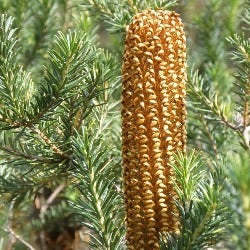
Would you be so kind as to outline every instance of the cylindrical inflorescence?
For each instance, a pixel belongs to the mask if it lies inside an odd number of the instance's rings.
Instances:
[[[176,12],[159,10],[146,10],[136,15],[128,28],[126,37],[122,73],[122,148],[124,183],[124,187],[127,219],[126,220],[128,249],[159,249],[159,232],[173,232],[177,230],[178,224],[178,215],[174,202],[175,194],[172,182],[174,176],[169,163],[172,155],[178,150],[184,151],[186,142],[186,131],[185,127],[186,111],[185,106],[186,58],[186,40],[181,20]]]

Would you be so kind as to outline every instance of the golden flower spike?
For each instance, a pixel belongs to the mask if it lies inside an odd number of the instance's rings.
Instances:
[[[127,243],[130,250],[139,249],[150,250],[159,249],[159,232],[176,232],[178,227],[178,213],[174,203],[175,194],[172,182],[173,173],[169,164],[171,156],[178,150],[184,151],[186,142],[185,120],[186,116],[185,104],[186,60],[186,40],[183,29],[183,25],[177,13],[171,11],[155,10],[146,10],[136,15],[128,28],[126,37],[122,73],[122,139],[123,147],[122,151],[127,224]]]

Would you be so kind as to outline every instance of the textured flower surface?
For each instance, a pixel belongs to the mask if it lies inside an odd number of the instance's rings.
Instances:
[[[122,72],[122,139],[123,147],[122,151],[123,163],[125,196],[127,219],[127,239],[128,249],[159,249],[159,232],[173,232],[177,230],[178,224],[178,215],[174,202],[175,194],[172,182],[173,174],[169,162],[171,157],[176,150],[185,151],[186,137],[185,121],[186,115],[185,104],[186,60],[186,40],[183,29],[183,25],[177,13],[171,11],[155,10],[145,10],[135,16],[127,31]]]

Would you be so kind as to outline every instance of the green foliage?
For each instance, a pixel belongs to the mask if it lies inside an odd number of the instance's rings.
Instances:
[[[17,60],[18,55],[17,52],[18,51],[16,34],[16,29],[12,27],[13,25],[13,18],[2,15],[1,18],[1,30],[0,37],[1,41],[0,56],[0,83],[1,81],[0,90],[0,102],[1,110],[0,116],[1,122],[8,123],[13,121],[13,125],[17,122],[25,119],[26,113],[29,109],[30,103],[33,87],[33,83],[29,76],[29,74],[24,71],[23,68],[18,65]]]
[[[250,81],[249,76],[249,43],[246,37],[246,25],[249,24],[249,1],[232,1],[224,8],[216,11],[223,3],[223,1],[208,1],[205,5],[205,12],[196,19],[196,24],[199,29],[200,41],[201,46],[196,50],[199,55],[193,54],[190,56],[204,61],[191,60],[195,62],[189,74],[188,87],[188,94],[189,124],[188,133],[190,145],[195,145],[204,152],[207,158],[224,159],[224,164],[220,167],[223,170],[222,175],[229,179],[226,183],[227,191],[231,195],[225,201],[229,214],[234,215],[232,220],[227,219],[227,223],[234,225],[226,230],[232,236],[224,247],[223,243],[221,248],[232,249],[248,249],[250,244],[249,237],[249,228],[247,223],[249,214],[249,203],[245,201],[247,196],[244,190],[249,189],[249,183],[245,180],[249,178],[249,164],[250,160],[249,155],[249,127],[250,123],[249,119],[250,115],[249,110],[249,85]],[[239,177],[238,169],[244,176]],[[243,186],[238,185],[240,178]],[[227,15],[225,11],[228,13],[234,13],[234,15]],[[237,160],[239,156],[243,158],[241,161]],[[221,18],[216,18],[217,14]]]
[[[235,20],[233,23],[228,23],[227,16],[218,19],[206,18],[211,16],[213,12],[221,16],[223,12],[216,10],[224,1],[209,1],[205,6],[206,12],[196,20],[199,30],[200,39],[202,46],[201,55],[197,58],[202,58],[205,60],[199,65],[193,67],[189,74],[189,80],[190,116],[190,134],[191,140],[196,139],[199,143],[199,147],[204,144],[203,149],[217,157],[225,151],[226,141],[239,141],[244,148],[248,148],[248,142],[243,133],[249,124],[249,43],[244,35],[234,35],[227,39],[235,46],[235,50],[231,51],[230,45],[226,40],[227,36],[232,33],[238,31],[235,25],[241,22]],[[249,6],[248,0],[244,5],[242,1],[233,1],[226,7],[232,12],[242,10],[242,6]],[[228,59],[228,53],[232,54],[232,58],[235,64],[235,68],[232,68],[232,63]],[[220,28],[220,24],[227,24],[226,28]],[[244,15],[243,22],[247,14],[247,10]],[[199,113],[195,112],[198,108]],[[236,133],[233,136],[232,131]]]
[[[121,0],[114,2],[103,0],[81,0],[81,6],[88,11],[91,16],[96,17],[100,21],[104,21],[107,25],[108,29],[112,32],[125,32],[127,26],[131,20],[135,13],[148,8],[157,9],[167,9],[175,5],[178,2],[175,0],[168,1],[156,0],[141,0],[143,1],[129,0],[125,1]]]
[[[249,76],[250,72],[250,61],[249,57],[250,53],[250,41],[245,38],[243,33],[241,36],[236,33],[233,37],[229,37],[228,40],[236,48],[232,53],[232,59],[234,63],[236,68],[235,77],[236,81],[234,89],[235,97],[235,107],[237,107],[236,111],[243,114],[242,121],[242,125],[244,129],[249,123],[249,113],[250,94],[249,96],[250,90]]]
[[[89,227],[92,231],[91,240],[91,244],[94,249],[124,249],[124,215],[120,184],[117,183],[113,161],[109,156],[109,149],[101,145],[104,144],[101,131],[88,131],[84,130],[74,142],[74,148],[76,157],[75,164],[75,168],[72,174],[77,180],[77,187],[80,191],[80,195],[75,202],[74,206],[77,210],[76,212],[79,218],[79,222]],[[85,214],[81,213],[85,210]]]
[[[172,166],[176,175],[175,186],[179,198],[176,202],[180,215],[180,233],[173,235],[163,235],[162,249],[204,249],[209,246],[214,246],[227,238],[225,229],[231,227],[227,220],[228,212],[225,201],[226,197],[225,181],[223,175],[220,165],[214,161],[211,171],[204,163],[203,159],[193,151],[190,155],[184,156],[181,154],[177,155],[176,162],[172,164]]]
[[[239,153],[232,153],[227,155],[228,161],[228,165],[225,169],[226,176],[228,176],[233,184],[230,187],[230,192],[234,198],[228,201],[228,207],[230,207],[232,211],[232,214],[236,215],[236,219],[234,222],[234,226],[229,233],[233,235],[233,241],[237,247],[237,249],[248,249],[250,244],[250,206],[249,199],[250,195],[249,190],[250,177],[249,170],[249,152],[241,152]],[[233,233],[237,230],[237,234]]]
[[[79,159],[79,164],[85,161],[85,157],[81,158],[74,148],[75,142],[79,137],[79,133],[84,127],[94,130],[93,119],[98,119],[102,128],[106,127],[110,122],[106,124],[104,114],[107,108],[105,104],[109,95],[111,82],[116,82],[115,78],[116,69],[115,60],[107,53],[89,42],[95,40],[82,30],[70,30],[65,34],[60,32],[55,36],[54,41],[47,53],[46,60],[42,74],[34,71],[30,74],[26,73],[20,65],[22,56],[26,56],[18,46],[16,29],[12,18],[2,15],[1,20],[1,127],[1,162],[0,193],[5,194],[11,194],[4,197],[15,201],[15,210],[19,204],[31,199],[45,187],[54,190],[61,183],[73,183],[76,176],[71,175],[72,169],[76,170],[76,163]],[[39,231],[47,227],[48,233],[53,230],[53,222],[60,218],[72,216],[72,212],[60,213],[61,201],[57,204],[46,204],[49,208],[44,215],[41,209],[39,218],[34,218],[33,226]],[[118,201],[122,210],[121,196],[113,192],[111,196],[107,196],[105,215],[113,215],[114,211],[109,211],[113,206],[117,207]],[[111,232],[114,227],[105,229],[102,240],[107,240],[110,234],[118,248],[122,241],[122,227],[118,227],[117,233]],[[91,175],[92,184],[100,187],[105,184],[95,171],[96,177]],[[114,176],[108,180],[103,189],[108,195],[108,191],[113,189]],[[96,153],[101,154],[106,146],[96,148]],[[36,80],[32,80],[32,76],[36,75],[40,76]],[[103,192],[100,196],[96,196],[94,201],[103,197]],[[98,111],[102,111],[102,119],[98,115]],[[69,189],[74,190],[74,186],[70,184]],[[83,184],[78,182],[80,191]],[[70,223],[78,223],[73,218]],[[89,218],[87,214],[80,219]],[[123,220],[122,211],[119,217]],[[101,214],[96,213],[96,219]],[[113,172],[120,175],[120,171]],[[117,186],[120,180],[118,175]],[[65,197],[66,201],[72,198]],[[86,22],[83,28],[87,27]],[[83,166],[78,168],[83,170]],[[77,195],[78,191],[73,191]],[[89,205],[94,206],[94,202]],[[117,198],[113,199],[116,194]]]

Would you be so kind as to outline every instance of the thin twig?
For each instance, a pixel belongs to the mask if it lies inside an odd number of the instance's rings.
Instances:
[[[17,240],[19,241],[31,250],[36,250],[32,245],[25,240],[19,235],[15,233],[13,229],[11,227],[13,212],[14,201],[12,202],[11,202],[6,223],[7,224],[5,229],[3,230],[8,233]]]
[[[34,160],[39,162],[48,163],[57,163],[61,161],[62,160],[48,159],[50,158],[40,157],[42,156],[28,154],[18,151],[15,149],[9,146],[1,146],[0,149],[8,153],[11,153],[12,155],[19,156],[26,159],[30,160]]]
[[[64,189],[65,185],[64,183],[63,183],[59,185],[49,197],[45,202],[45,204],[41,205],[40,210],[40,215],[39,215],[42,220],[43,220],[44,216],[45,216],[46,212],[49,207],[58,196],[60,192]],[[46,239],[46,231],[47,230],[43,229],[40,232],[40,238],[39,236],[40,242],[40,244],[41,250],[47,250]]]
[[[23,244],[31,250],[36,250],[32,245],[25,240],[19,235],[15,233],[11,227],[7,227],[5,230],[6,232],[12,235],[12,236]]]
[[[204,116],[201,116],[201,121],[204,127],[205,131],[207,134],[209,140],[211,144],[213,150],[215,154],[217,159],[219,158],[219,154],[218,149],[216,144],[216,140],[212,137],[212,134],[211,134],[208,126],[204,118]]]
[[[240,127],[235,125],[232,123],[230,123],[224,115],[225,114],[218,114],[219,117],[224,124],[229,128],[230,128],[235,131],[239,133],[240,131]]]
[[[36,133],[48,146],[57,154],[63,156],[64,158],[68,158],[68,155],[67,155],[62,151],[54,144],[52,142],[42,131],[37,128],[33,127],[29,127],[32,131]]]
[[[63,189],[64,189],[65,185],[64,183],[63,183],[59,185],[49,197],[46,201],[46,202],[43,206],[42,204],[41,210],[41,214],[45,214],[45,213],[48,208],[56,198]]]
[[[243,113],[243,125],[245,129],[247,127],[249,122],[250,122],[250,114],[249,116],[250,110],[250,106],[249,108],[250,104],[249,102],[250,90],[250,76],[249,74],[248,84],[249,85],[246,90],[246,94],[245,92],[246,97],[244,102]]]

